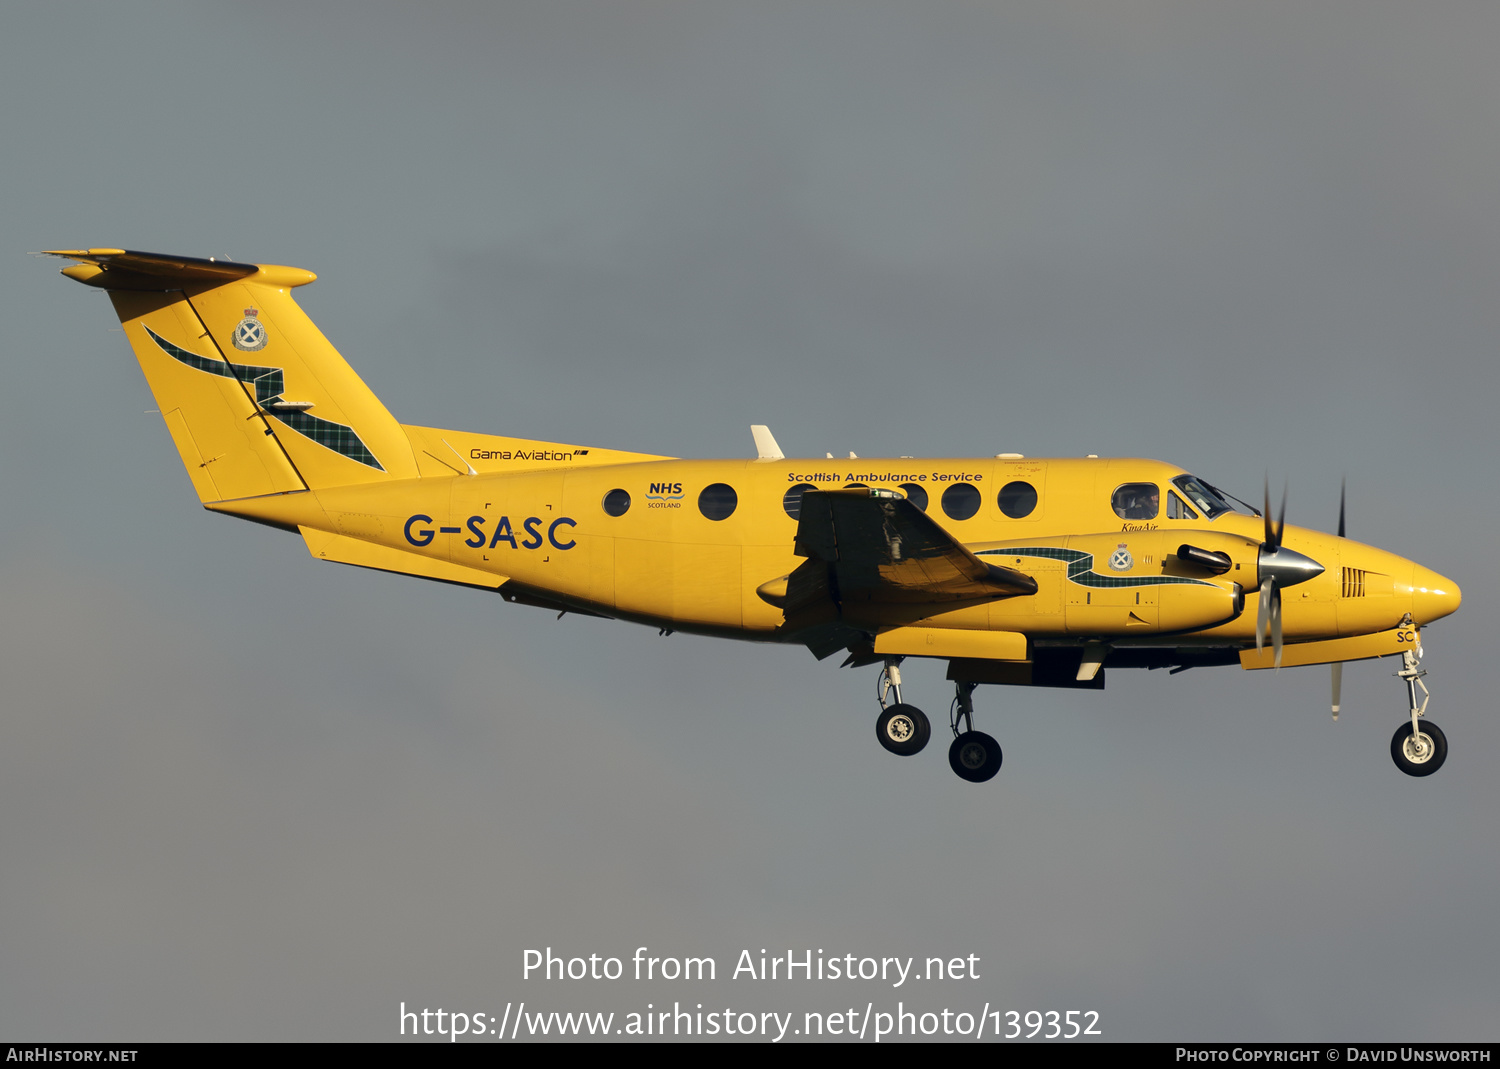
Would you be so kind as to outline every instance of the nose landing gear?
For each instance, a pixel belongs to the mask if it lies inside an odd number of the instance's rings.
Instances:
[[[1415,651],[1408,650],[1402,653],[1403,669],[1395,674],[1406,683],[1410,710],[1410,721],[1401,725],[1394,734],[1391,743],[1392,758],[1398,769],[1409,776],[1419,777],[1430,775],[1438,770],[1446,760],[1448,749],[1446,737],[1435,723],[1421,721],[1431,696],[1421,678],[1427,673],[1420,666],[1421,647],[1419,643]],[[1420,705],[1417,699],[1418,687],[1422,695]]]

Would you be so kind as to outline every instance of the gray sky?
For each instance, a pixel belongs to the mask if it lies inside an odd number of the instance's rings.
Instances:
[[[1500,1039],[1496,724],[1486,692],[1496,628],[1494,434],[1500,306],[1500,72],[1493,60],[1500,10],[1488,3],[548,3],[8,5],[0,16],[0,337],[8,376],[0,416],[0,1035],[12,1039],[395,1039],[398,1007],[633,1011],[678,1001],[741,1009],[1097,1010],[1111,1040]],[[872,739],[874,669],[840,670],[799,650],[726,643],[513,607],[471,591],[315,563],[297,538],[202,512],[106,301],[24,252],[89,244],[293,264],[321,274],[301,303],[402,421],[692,456],[749,456],[751,422],[769,422],[789,455],[1145,455],[1177,462],[1246,497],[1289,479],[1289,520],[1331,530],[1347,474],[1350,533],[1454,577],[1466,603],[1426,637],[1433,715],[1454,749],[1431,780],[1402,777],[1386,751],[1404,699],[1385,662],[1347,668],[1342,722],[1329,722],[1327,669],[1111,673],[1105,694],[980,688],[978,722],[1006,747],[999,778],[975,788],[948,772],[941,736],[917,759],[891,758]],[[775,984],[727,978],[741,947],[879,956],[980,956],[980,981]],[[525,948],[626,957],[641,947],[719,960],[714,984],[523,981]],[[940,664],[907,665],[908,696],[941,720],[950,695]]]

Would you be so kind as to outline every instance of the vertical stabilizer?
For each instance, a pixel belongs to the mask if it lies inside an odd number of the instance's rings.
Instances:
[[[317,277],[295,268],[232,263],[114,250],[91,249],[55,253],[79,261],[62,272],[75,280],[107,290],[201,501],[209,502],[329,486],[418,477],[410,444],[402,428],[291,297],[290,290]]]

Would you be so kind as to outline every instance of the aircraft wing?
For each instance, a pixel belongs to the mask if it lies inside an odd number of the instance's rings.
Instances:
[[[849,603],[916,604],[982,600],[1036,593],[1036,581],[1022,572],[985,563],[906,499],[865,490],[808,491],[803,495],[794,552],[810,559],[789,576],[786,609],[789,621],[796,612],[826,598],[842,606]]]

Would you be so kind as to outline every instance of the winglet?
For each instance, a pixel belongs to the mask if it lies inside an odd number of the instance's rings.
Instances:
[[[751,430],[757,450],[759,460],[779,460],[784,459],[784,455],[767,425],[752,425]]]

